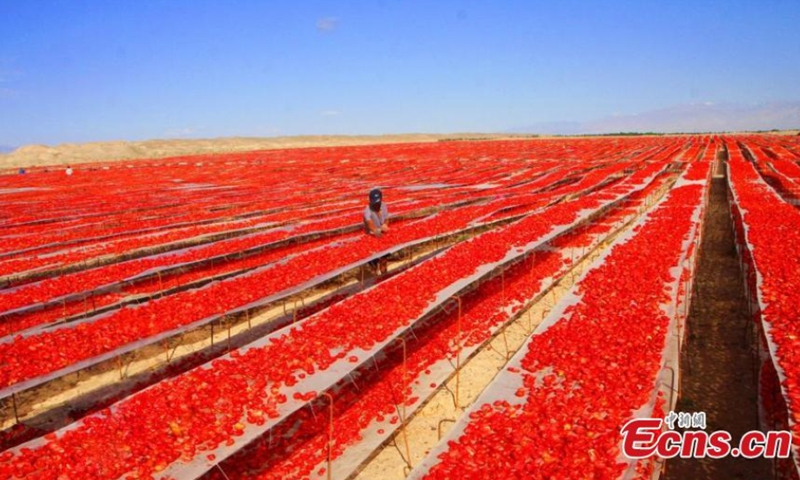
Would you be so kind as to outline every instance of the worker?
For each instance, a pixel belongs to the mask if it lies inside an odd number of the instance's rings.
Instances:
[[[389,217],[387,206],[382,201],[382,190],[375,188],[369,192],[369,204],[364,211],[364,221],[365,233],[376,237],[380,237],[389,231],[389,227],[388,223]],[[369,263],[375,273],[386,273],[388,266],[388,255],[369,261]]]
[[[71,166],[67,165],[65,172],[67,176],[71,176],[73,173],[73,168],[72,170]]]

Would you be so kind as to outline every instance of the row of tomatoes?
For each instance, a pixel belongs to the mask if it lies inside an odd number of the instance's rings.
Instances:
[[[9,315],[5,321],[0,324],[0,336],[10,335],[28,328],[49,323],[76,315],[90,316],[97,309],[125,300],[137,299],[136,304],[144,302],[156,296],[163,297],[166,291],[188,285],[192,282],[205,281],[216,276],[244,271],[275,262],[298,253],[342,240],[343,236],[339,236],[333,239],[329,238],[313,240],[307,243],[293,244],[265,251],[258,254],[240,259],[233,258],[226,262],[210,263],[185,271],[178,271],[169,275],[155,276],[132,284],[124,283],[108,293],[92,294],[82,300],[78,299],[64,304],[56,303],[45,309]]]
[[[483,404],[472,412],[463,434],[452,442],[425,478],[485,478],[486,471],[503,478],[618,478],[627,465],[619,462],[619,430],[635,410],[646,404],[653,394],[670,321],[661,308],[672,299],[668,286],[676,280],[670,273],[684,255],[683,245],[693,225],[692,215],[700,204],[705,186],[700,185],[676,187],[630,240],[614,247],[603,263],[591,271],[578,285],[579,303],[567,308],[560,320],[528,342],[520,370],[509,366],[508,374],[520,375],[520,387],[511,398]],[[697,168],[708,170],[708,163],[700,162]]]
[[[66,248],[66,244],[73,246],[89,244],[102,240],[128,238],[171,229],[192,226],[200,226],[210,223],[233,220],[236,216],[230,209],[237,210],[235,205],[220,205],[219,197],[203,192],[198,192],[183,200],[182,204],[174,204],[175,198],[164,197],[162,202],[142,206],[150,208],[132,211],[104,213],[102,207],[96,210],[92,209],[90,215],[73,217],[76,221],[67,228],[54,228],[54,225],[44,224],[36,228],[31,226],[11,228],[5,233],[10,237],[0,251],[7,259],[22,256],[25,250],[35,249],[38,255]],[[272,221],[269,216],[261,213],[259,221]],[[247,212],[253,216],[259,212]],[[113,199],[103,199],[113,203]]]
[[[764,333],[775,348],[775,357],[771,359],[785,376],[779,387],[785,399],[771,400],[770,395],[762,396],[762,402],[771,408],[767,412],[777,426],[785,425],[781,420],[782,414],[775,409],[788,408],[788,422],[794,435],[796,445],[800,443],[800,374],[798,367],[800,358],[800,298],[797,293],[800,282],[800,271],[797,267],[796,260],[800,254],[800,213],[797,208],[781,200],[760,177],[753,164],[745,160],[737,145],[729,145],[729,159],[730,182],[736,202],[734,217],[739,225],[739,232],[745,244],[745,260],[749,265],[748,283],[757,303],[756,320],[761,319],[770,326]],[[762,385],[763,393],[772,391],[767,385]],[[772,375],[762,375],[762,379],[768,380]]]
[[[752,156],[753,162],[764,181],[775,189],[778,194],[788,201],[797,201],[800,197],[800,167],[795,163],[796,159],[785,158],[788,155],[778,155],[769,148],[752,144],[744,144],[743,148]]]
[[[225,232],[231,232],[266,225],[265,216],[229,221],[224,221],[203,225],[194,225],[170,229],[164,229],[147,233],[134,233],[117,238],[103,239],[85,245],[55,246],[47,249],[9,258],[0,262],[0,275],[9,275],[22,273],[44,267],[51,269],[71,265],[109,255],[119,255],[144,248],[161,246],[202,236]]]

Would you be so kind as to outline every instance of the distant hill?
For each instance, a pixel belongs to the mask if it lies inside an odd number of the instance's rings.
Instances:
[[[28,145],[15,149],[12,153],[0,154],[0,169],[8,168],[100,162],[142,158],[160,158],[185,155],[240,152],[289,148],[339,146],[419,142],[433,142],[445,140],[490,140],[520,138],[520,136],[504,133],[497,134],[471,133],[453,133],[449,134],[400,134],[365,136],[321,136],[261,137],[232,137],[209,139],[186,139],[131,141],[113,141],[76,144],[66,143],[55,146],[41,145]]]
[[[13,152],[11,151],[15,150],[15,147],[3,145],[0,145],[0,154],[3,154]]]

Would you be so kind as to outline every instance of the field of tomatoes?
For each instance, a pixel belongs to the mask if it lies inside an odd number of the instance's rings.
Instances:
[[[800,254],[800,215],[792,204],[800,177],[795,139],[695,136],[437,143],[281,150],[76,166],[74,176],[34,167],[27,175],[2,174],[0,229],[0,387],[4,438],[17,434],[11,396],[123,354],[196,329],[243,309],[285,299],[322,284],[336,274],[362,268],[372,259],[448,238],[453,245],[356,293],[335,298],[320,311],[189,370],[158,376],[121,396],[112,404],[53,431],[29,431],[24,444],[7,441],[0,457],[2,478],[190,478],[198,475],[265,478],[326,477],[328,466],[328,403],[332,398],[335,432],[330,458],[365,459],[403,424],[399,407],[413,411],[441,386],[455,357],[477,349],[574,264],[577,249],[600,248],[603,238],[631,218],[642,215],[577,284],[571,305],[530,334],[527,344],[487,389],[509,377],[520,383],[510,397],[474,404],[460,421],[460,435],[440,444],[413,475],[422,478],[483,478],[488,468],[504,477],[567,478],[571,475],[614,479],[631,467],[644,476],[653,466],[618,462],[618,429],[637,409],[670,410],[656,388],[666,342],[687,306],[708,183],[719,151],[726,153],[744,264],[748,264],[755,316],[771,356],[764,361],[763,402],[775,424],[784,417],[794,429],[799,398],[794,319],[800,311],[800,301],[784,287],[800,281],[788,259]],[[367,191],[380,186],[391,215],[390,230],[378,238],[361,233]],[[650,196],[666,188],[667,196],[652,206]],[[398,338],[408,349],[404,363]]]

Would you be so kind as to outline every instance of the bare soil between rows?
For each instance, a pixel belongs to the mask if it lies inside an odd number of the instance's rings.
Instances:
[[[724,178],[715,178],[712,182],[709,205],[706,213],[704,235],[700,251],[701,255],[696,279],[697,287],[689,315],[687,328],[689,335],[682,363],[682,395],[678,404],[678,411],[705,412],[707,417],[707,431],[726,430],[732,434],[732,445],[736,445],[743,434],[749,430],[758,429],[757,382],[753,366],[753,356],[744,332],[748,321],[743,281],[740,273]],[[773,478],[769,460],[727,457],[722,459],[670,459],[666,466],[666,479],[671,480],[696,479],[743,479],[752,480]]]

